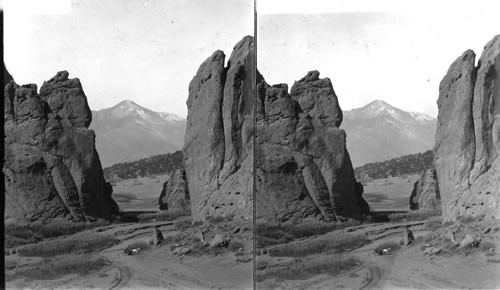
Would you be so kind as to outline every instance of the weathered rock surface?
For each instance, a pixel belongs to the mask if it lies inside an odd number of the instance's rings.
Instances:
[[[257,217],[276,221],[297,220],[307,217],[316,217],[328,220],[335,220],[343,216],[356,218],[360,218],[369,211],[368,205],[361,195],[363,191],[362,185],[356,182],[350,158],[346,148],[346,133],[339,127],[342,121],[342,112],[339,106],[337,97],[328,78],[320,79],[318,71],[311,71],[303,78],[295,83],[289,93],[287,84],[281,84],[270,86],[265,82],[262,76],[258,75],[257,96],[257,112],[256,201]]]
[[[188,190],[185,171],[182,169],[174,171],[169,178],[164,184],[159,199],[159,206],[161,210],[173,210],[171,209],[186,211],[191,208],[189,192]]]
[[[253,116],[255,81],[255,63],[254,42],[252,37],[246,36],[235,46],[227,65],[224,67],[225,54],[221,51],[216,51],[213,55],[203,62],[189,86],[189,96],[187,101],[188,111],[186,135],[183,149],[187,184],[189,189],[194,220],[204,220],[209,216],[231,216],[247,218],[252,217],[253,171],[253,138],[254,133]]]
[[[161,244],[161,243],[164,239],[163,235],[161,231],[158,227],[155,227],[153,233],[153,246],[157,246]]]
[[[408,227],[404,229],[403,238],[403,245],[405,246],[409,246],[415,239],[413,232],[408,228]]]
[[[437,213],[441,211],[441,202],[435,169],[432,168],[425,171],[417,182],[415,182],[413,190],[410,197],[410,210],[431,210]]]
[[[434,149],[436,174],[442,203],[443,215],[446,220],[454,220],[459,216],[469,215],[474,216],[486,215],[491,217],[500,218],[500,152],[500,71],[500,35],[497,35],[486,45],[476,68],[474,51],[468,50],[452,64],[447,73],[441,82],[438,103],[439,108],[436,141]]]
[[[11,78],[4,88],[5,156],[3,168],[5,184],[5,212],[4,217],[6,223],[16,223],[47,222],[54,218],[61,218],[77,221],[93,220],[97,218],[109,218],[118,212],[118,208],[111,196],[112,186],[104,180],[101,164],[95,148],[95,133],[88,128],[92,118],[83,89],[78,79],[69,79],[67,71],[63,71],[42,85],[39,95],[35,84],[18,86]]]

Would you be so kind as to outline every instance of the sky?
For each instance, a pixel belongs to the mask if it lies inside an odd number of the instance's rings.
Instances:
[[[246,35],[254,35],[254,0],[47,0],[3,0],[4,20],[4,58],[7,69],[18,84],[36,83],[39,87],[59,71],[67,70],[72,78],[79,77],[92,111],[113,106],[123,100],[129,99],[145,107],[156,111],[173,113],[185,118],[187,114],[186,103],[189,83],[195,74],[200,64],[218,49],[225,51],[227,61],[235,44]]]
[[[185,118],[187,114],[186,102],[189,83],[201,63],[217,49],[224,50],[228,59],[234,45],[245,35],[254,35],[253,0],[3,0],[4,18],[4,57],[7,68],[18,84],[35,83],[39,86],[61,70],[69,70],[70,76],[81,79],[91,109],[97,110],[113,106],[127,98],[152,110],[173,113]],[[467,49],[473,49],[479,57],[483,47],[493,36],[500,33],[500,0],[455,1],[447,0],[257,0],[257,30],[258,68],[269,84],[286,83],[290,85],[311,70],[319,70],[322,77],[330,77],[343,110],[360,107],[378,98],[404,110],[422,112],[436,117],[439,84],[451,63]]]
[[[474,50],[478,60],[484,46],[495,35],[500,34],[500,1],[494,0],[461,1],[435,0],[404,1],[380,0],[348,0],[314,0],[302,1],[270,0],[257,2],[257,26],[258,68],[269,84],[286,83],[291,87],[295,81],[303,77],[309,70],[318,70],[322,77],[330,78],[342,109],[347,110],[363,106],[375,99],[381,99],[394,106],[409,111],[421,112],[437,117],[437,100],[439,92],[439,84],[452,62],[468,49]]]

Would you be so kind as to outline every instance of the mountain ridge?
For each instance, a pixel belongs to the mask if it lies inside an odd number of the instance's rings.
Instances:
[[[152,156],[161,154],[172,153],[181,149],[184,142],[186,119],[171,113],[163,112],[157,112],[139,105],[131,100],[125,100],[112,107],[103,109],[96,111],[92,111],[93,121],[91,128],[96,132],[96,146],[101,154],[101,159],[103,166],[108,167],[114,164],[133,161]]]
[[[353,165],[356,167],[373,162],[379,162],[405,155],[418,153],[432,149],[436,130],[437,119],[423,113],[405,111],[389,104],[381,100],[375,100],[362,107],[349,110],[343,111],[344,121],[341,128],[346,130],[348,149],[351,153]]]

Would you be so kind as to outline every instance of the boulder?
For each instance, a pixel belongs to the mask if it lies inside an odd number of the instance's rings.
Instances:
[[[346,148],[346,133],[339,127],[342,121],[342,112],[339,106],[338,99],[328,78],[320,79],[318,71],[312,71],[293,85],[289,94],[287,84],[268,85],[258,72],[257,97],[257,150],[255,174],[256,178],[256,218],[276,221],[299,220],[309,217],[315,217],[327,221],[338,220],[348,217],[359,219],[370,211],[368,205],[362,197],[363,188],[361,184],[356,182],[349,154]]]
[[[460,248],[468,247],[473,245],[475,241],[472,235],[468,234],[466,234],[464,238],[460,243]]]
[[[161,231],[160,231],[158,227],[155,227],[153,231],[153,246],[159,246],[164,239],[164,238]]]
[[[95,133],[87,128],[93,118],[79,79],[68,79],[68,72],[62,71],[42,85],[39,95],[35,84],[19,86],[11,79],[4,87],[4,105],[5,154],[3,168],[5,187],[5,223],[26,224],[36,222],[46,223],[56,218],[75,221],[93,221],[99,218],[110,219],[118,213],[118,207],[111,196],[113,187],[104,180],[102,167],[95,146]]]
[[[253,172],[253,142],[254,138],[253,117],[255,81],[254,73],[255,69],[254,39],[247,35],[235,46],[226,67],[224,67],[225,55],[222,51],[217,51],[210,57],[203,62],[189,85],[189,96],[187,101],[188,111],[186,134],[183,150],[187,185],[190,193],[192,215],[194,220],[205,220],[210,216],[233,216],[237,218],[252,218]]]
[[[162,210],[179,210],[184,212],[190,210],[191,205],[189,193],[187,185],[185,170],[184,169],[180,169],[173,172],[170,176],[168,180],[164,183],[163,188],[160,194],[159,201],[159,208]]]
[[[438,104],[438,123],[434,151],[435,158],[434,162],[442,206],[444,220],[455,220],[460,216],[486,216],[496,218],[500,218],[500,151],[500,72],[500,35],[497,35],[486,45],[476,67],[475,64],[475,53],[469,49],[453,62],[440,84]]]
[[[409,246],[415,239],[415,238],[412,231],[408,228],[410,227],[405,227],[403,235],[403,245],[405,246]]]
[[[425,171],[422,175],[419,180],[415,182],[413,190],[410,197],[410,210],[431,210],[437,213],[441,211],[441,199],[439,193],[439,189],[435,170],[436,169],[432,168]]]
[[[210,249],[211,248],[216,247],[227,247],[230,241],[230,240],[228,237],[224,237],[224,236],[220,234],[216,234],[209,244]]]

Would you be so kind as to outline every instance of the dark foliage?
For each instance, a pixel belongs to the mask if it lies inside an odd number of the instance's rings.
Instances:
[[[115,164],[110,167],[104,168],[104,175],[106,179],[113,181],[131,179],[141,177],[152,176],[162,174],[168,174],[176,170],[184,167],[183,155],[181,151],[175,151],[177,152],[166,154],[158,155],[131,162],[121,163]]]
[[[434,156],[432,150],[421,153],[407,155],[381,162],[369,163],[359,167],[354,170],[357,179],[363,181],[374,179],[386,178],[392,176],[400,176],[410,174],[419,174],[428,169],[432,168]]]

